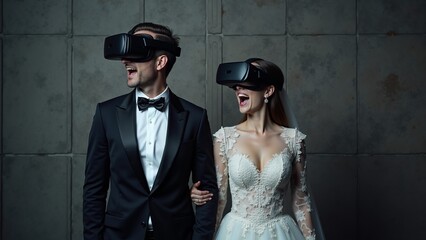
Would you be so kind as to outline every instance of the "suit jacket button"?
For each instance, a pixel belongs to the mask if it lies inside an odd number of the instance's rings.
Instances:
[[[144,227],[146,227],[146,223],[145,222],[141,222],[141,225]]]

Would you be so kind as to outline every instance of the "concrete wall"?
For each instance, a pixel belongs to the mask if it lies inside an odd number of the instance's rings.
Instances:
[[[1,240],[30,239],[82,239],[82,185],[87,137],[96,103],[130,91],[126,86],[124,69],[120,63],[104,60],[102,51],[104,36],[126,31],[138,22],[151,21],[168,25],[181,37],[182,54],[171,74],[169,84],[175,93],[208,109],[212,128],[215,132],[221,125],[232,125],[240,118],[232,92],[215,84],[215,68],[223,61],[236,61],[255,56],[271,60],[284,69],[290,98],[299,121],[300,129],[308,135],[309,171],[310,181],[327,239],[416,239],[424,234],[426,209],[426,93],[426,2],[422,0],[244,0],[125,0],[103,1],[71,0],[0,0],[0,42],[1,166]]]

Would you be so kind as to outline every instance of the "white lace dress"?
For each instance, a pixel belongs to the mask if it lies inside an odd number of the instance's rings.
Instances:
[[[215,142],[215,153],[219,152],[220,160],[216,159],[216,169],[218,178],[219,194],[219,207],[217,221],[219,228],[216,233],[216,239],[222,240],[255,239],[273,240],[284,240],[315,239],[315,233],[311,226],[305,222],[310,210],[309,195],[307,191],[305,173],[306,168],[304,144],[303,140],[306,136],[296,129],[283,127],[281,135],[283,150],[273,155],[272,159],[267,162],[263,170],[259,171],[247,155],[238,151],[238,143],[240,135],[235,126],[222,128],[214,134]],[[228,182],[229,182],[232,200],[232,207],[230,212],[222,219],[223,210],[226,204]],[[285,213],[285,206],[291,204],[298,223],[297,225],[292,217]],[[291,197],[285,197],[290,191]],[[290,186],[292,190],[288,191]]]

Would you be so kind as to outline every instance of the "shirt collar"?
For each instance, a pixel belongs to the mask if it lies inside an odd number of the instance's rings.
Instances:
[[[136,102],[138,98],[139,97],[143,97],[149,99],[157,99],[163,97],[165,98],[165,104],[168,104],[170,96],[170,91],[168,86],[166,86],[165,90],[161,93],[155,97],[154,98],[150,98],[145,94],[138,88],[136,90]]]

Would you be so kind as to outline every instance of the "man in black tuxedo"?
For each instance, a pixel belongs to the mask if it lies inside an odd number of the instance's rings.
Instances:
[[[195,105],[175,95],[168,87],[166,79],[180,51],[178,39],[168,27],[152,23],[142,23],[135,26],[125,37],[142,37],[144,46],[139,49],[141,55],[136,58],[132,56],[120,58],[127,71],[127,85],[135,89],[129,93],[98,104],[95,113],[90,133],[86,163],[83,202],[84,239],[128,239],[185,240],[196,239],[205,240],[212,239],[214,233],[217,205],[217,184],[212,151],[213,144],[206,110]],[[213,200],[202,206],[197,206],[194,214],[188,183],[192,173],[192,182],[202,182],[201,188],[213,192]]]

